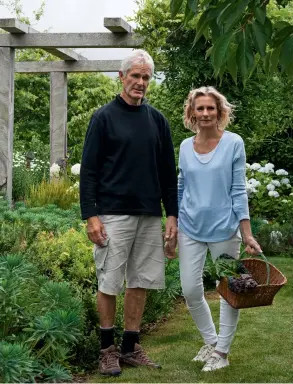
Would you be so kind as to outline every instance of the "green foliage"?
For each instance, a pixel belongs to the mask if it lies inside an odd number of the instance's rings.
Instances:
[[[52,233],[42,232],[38,234],[36,240],[31,246],[28,255],[29,259],[38,266],[42,273],[48,273],[54,280],[63,281],[69,281],[83,288],[95,286],[95,269],[93,259],[92,243],[88,240],[86,232],[84,228],[79,232],[72,228],[60,236],[54,236]]]
[[[28,262],[20,254],[9,254],[0,258],[0,378],[5,379],[4,382],[19,382],[34,381],[34,377],[38,375],[44,377],[60,373],[59,377],[65,377],[66,370],[58,369],[50,371],[49,367],[52,363],[64,365],[69,358],[72,348],[80,339],[83,329],[83,309],[80,299],[74,297],[70,286],[66,283],[58,283],[50,281],[45,277],[40,275],[36,267]]]
[[[25,149],[25,143],[18,141],[14,149],[13,164],[13,200],[23,200],[27,197],[32,186],[37,186],[44,180],[48,180],[49,176],[49,146],[43,145],[36,135],[32,138],[28,152]]]
[[[270,256],[284,256],[293,257],[293,228],[292,221],[285,223],[277,223],[267,224],[262,226],[260,231],[257,236],[257,239],[262,249],[264,254]],[[291,218],[293,215],[291,209]]]
[[[4,383],[13,383],[34,382],[35,375],[39,372],[36,369],[35,359],[31,355],[29,348],[25,345],[20,343],[16,343],[12,344],[4,341],[0,341],[0,381]]]
[[[221,2],[216,1],[180,0],[170,0],[171,17],[175,18],[179,13],[183,14],[183,7],[186,2],[184,18],[181,23],[187,23],[193,18],[200,14],[196,21],[196,35],[193,46],[204,36],[206,40],[212,43],[209,53],[214,70],[216,76],[222,77],[225,72],[230,73],[236,83],[238,71],[244,84],[255,69],[255,65],[263,56],[265,72],[272,74],[279,63],[282,71],[292,76],[293,72],[292,68],[293,54],[292,44],[293,40],[293,25],[286,21],[275,22],[276,14],[276,9],[286,6],[288,2],[274,1],[275,9],[272,9],[272,17],[267,10],[269,0],[261,2],[257,0],[228,0]],[[232,51],[236,51],[236,62],[234,59],[232,67],[228,62]]]
[[[37,186],[32,185],[27,200],[26,198],[26,203],[28,207],[37,207],[44,206],[49,204],[53,204],[63,209],[68,209],[73,205],[71,204],[77,203],[79,197],[78,190],[71,188],[71,184],[69,180],[61,179],[48,181],[44,180]]]
[[[43,373],[46,377],[44,381],[47,382],[51,383],[68,382],[72,380],[72,377],[68,370],[59,364],[53,363],[48,367],[43,370]]]
[[[53,234],[62,233],[72,228],[80,229],[82,224],[80,220],[80,210],[78,204],[72,206],[71,210],[63,210],[54,205],[50,205],[43,207],[26,208],[23,203],[16,203],[14,209],[10,209],[7,202],[3,199],[0,199],[0,246],[1,254],[8,252],[12,252],[25,251],[36,239],[36,237],[39,232],[46,231]]]

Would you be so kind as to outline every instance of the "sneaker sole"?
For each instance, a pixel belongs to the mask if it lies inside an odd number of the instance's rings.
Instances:
[[[208,370],[203,370],[202,368],[202,372],[211,372],[218,371],[220,369],[227,368],[229,365],[230,364],[226,365],[225,366],[214,369]]]

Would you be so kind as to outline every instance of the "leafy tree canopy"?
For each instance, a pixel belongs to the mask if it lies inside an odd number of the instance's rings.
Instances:
[[[171,17],[175,20],[178,15],[183,14],[182,24],[192,25],[194,29],[194,39],[189,49],[193,49],[202,36],[212,44],[205,53],[210,59],[216,76],[220,76],[229,71],[236,84],[238,72],[244,84],[250,76],[261,58],[266,72],[272,74],[280,67],[282,72],[293,75],[293,35],[292,10],[292,1],[286,0],[277,0],[273,1],[265,0],[170,0]]]

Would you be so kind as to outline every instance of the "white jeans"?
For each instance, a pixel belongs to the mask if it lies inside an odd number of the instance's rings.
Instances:
[[[190,238],[181,231],[179,231],[179,251],[180,273],[181,283],[184,296],[189,310],[206,344],[216,344],[216,350],[224,353],[228,353],[235,333],[239,317],[239,311],[231,307],[221,296],[220,303],[220,315],[219,334],[217,334],[210,310],[204,296],[203,275],[203,271],[208,248],[210,250],[213,261],[222,254],[226,253],[236,258],[239,256],[241,240],[241,236],[239,231],[229,240],[220,242],[208,243],[197,241]]]

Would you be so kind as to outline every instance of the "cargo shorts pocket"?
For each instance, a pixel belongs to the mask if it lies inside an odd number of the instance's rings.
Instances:
[[[98,279],[100,275],[104,270],[105,268],[105,263],[107,255],[109,251],[109,238],[107,238],[107,239],[104,246],[102,247],[99,246],[95,244],[94,246],[93,255],[96,267],[96,273]]]

